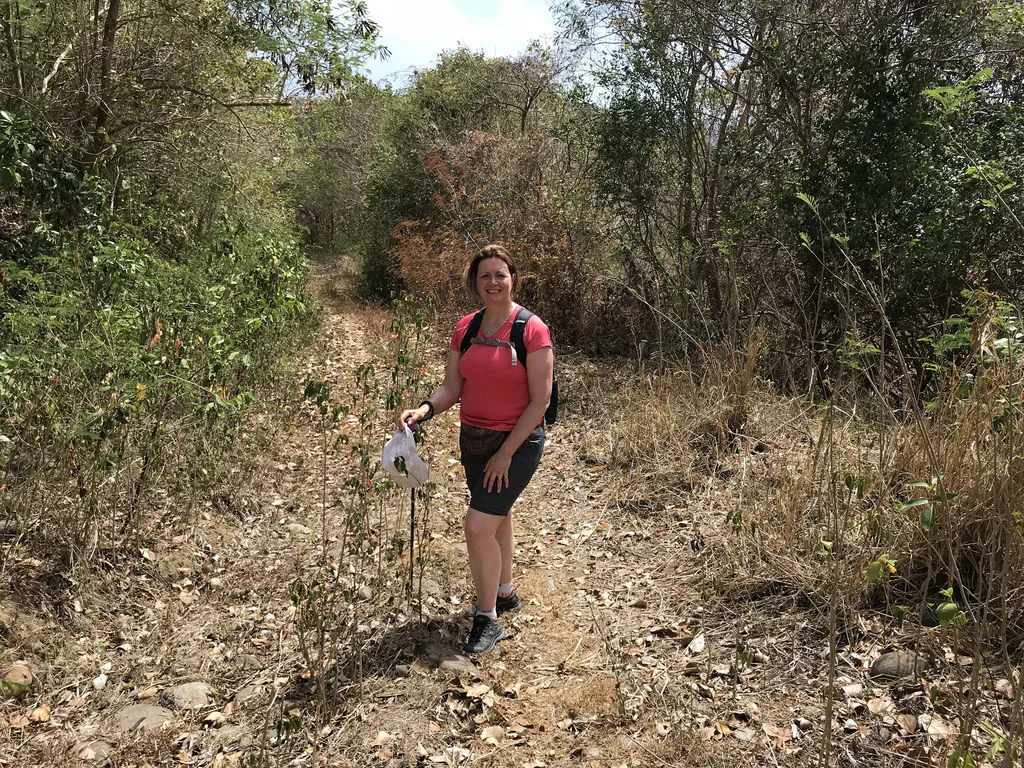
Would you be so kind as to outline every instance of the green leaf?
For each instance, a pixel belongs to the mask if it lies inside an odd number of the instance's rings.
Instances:
[[[922,513],[921,524],[924,531],[930,532],[934,526],[936,519],[936,512],[934,506],[930,506]]]
[[[816,214],[818,213],[818,201],[812,196],[803,192],[797,192],[796,197],[803,202]]]
[[[867,570],[867,578],[869,583],[873,583],[877,581],[882,577],[884,570],[882,563],[878,561],[869,563]]]
[[[926,497],[919,497],[907,501],[898,505],[899,508],[904,510],[931,504],[931,500]]]
[[[405,475],[408,476],[408,472],[406,462],[404,456],[396,456],[393,462],[393,464],[396,470]]]
[[[977,765],[969,750],[959,745],[951,754],[947,761],[947,768],[977,768]]]
[[[958,623],[962,613],[958,605],[954,602],[946,602],[937,606],[936,611],[936,615],[942,627],[951,626]]]
[[[0,680],[0,690],[6,698],[16,698],[27,692],[31,686],[25,684]]]

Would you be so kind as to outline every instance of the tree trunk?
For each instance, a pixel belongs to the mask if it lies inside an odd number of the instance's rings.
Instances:
[[[17,97],[24,98],[24,76],[20,60],[18,49],[13,30],[13,26],[16,22],[15,15],[17,4],[9,0],[6,4],[6,11],[5,16],[2,20],[6,49],[13,68],[14,81]]]
[[[110,83],[113,60],[114,44],[121,4],[121,0],[109,0],[106,16],[101,47],[100,68],[100,85],[99,98],[95,114],[95,126],[93,140],[93,157],[95,161],[99,156],[106,131],[112,112],[110,103],[111,97]]]

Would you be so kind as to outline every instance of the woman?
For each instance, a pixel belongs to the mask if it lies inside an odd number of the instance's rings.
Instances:
[[[529,314],[521,332],[527,354],[524,366],[516,354],[512,339],[513,323],[522,321],[521,308],[512,300],[520,282],[517,267],[504,247],[492,244],[483,248],[468,265],[465,274],[466,287],[481,298],[484,304],[478,332],[466,341],[478,312],[464,316],[458,323],[451,338],[444,381],[420,407],[402,412],[400,421],[413,427],[460,402],[460,450],[471,499],[464,524],[470,565],[477,601],[468,612],[475,618],[465,649],[469,654],[490,651],[505,635],[496,614],[517,609],[521,604],[512,583],[514,543],[511,508],[539,465],[545,439],[544,416],[551,394],[553,354],[549,330],[539,318]]]

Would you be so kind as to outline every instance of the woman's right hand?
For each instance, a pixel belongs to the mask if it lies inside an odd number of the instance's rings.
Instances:
[[[429,408],[424,405],[417,408],[403,411],[399,418],[398,427],[407,426],[414,431],[418,423],[428,418],[430,414]]]

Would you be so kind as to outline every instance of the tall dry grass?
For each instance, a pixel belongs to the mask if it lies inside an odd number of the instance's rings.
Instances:
[[[616,380],[583,379],[585,405],[600,406],[609,425],[581,440],[583,451],[628,473],[621,500],[645,498],[648,511],[688,502],[708,541],[701,558],[710,581],[735,597],[749,599],[783,590],[819,616],[821,632],[829,638],[832,673],[838,648],[859,632],[867,615],[884,636],[909,645],[933,660],[972,658],[975,663],[948,672],[963,693],[949,711],[963,734],[971,734],[980,723],[1000,734],[999,759],[1018,760],[1022,733],[1020,696],[999,725],[984,720],[982,699],[996,677],[1008,677],[1020,690],[1024,644],[1024,453],[1018,436],[1024,423],[1024,357],[1015,313],[991,300],[974,306],[951,362],[935,362],[940,384],[934,399],[894,409],[870,393],[872,368],[847,369],[824,404],[782,399],[756,376],[762,349],[757,335],[744,347],[724,350],[697,375],[691,368]],[[974,737],[964,737],[951,748],[956,761],[975,747]],[[902,365],[904,384],[912,384],[910,371]]]

